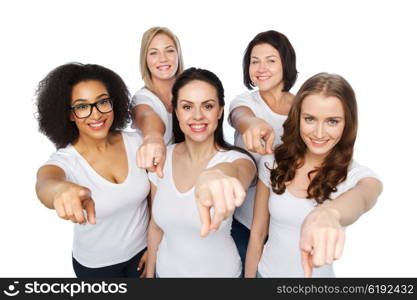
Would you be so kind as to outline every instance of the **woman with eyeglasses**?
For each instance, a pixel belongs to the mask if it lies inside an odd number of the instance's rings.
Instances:
[[[136,151],[143,141],[137,133],[130,133],[121,131],[127,124],[130,118],[129,103],[129,93],[122,79],[113,71],[98,65],[70,63],[58,67],[50,72],[40,83],[37,93],[37,100],[39,129],[55,144],[57,150],[38,171],[37,176],[36,191],[39,199],[47,207],[55,210],[59,217],[75,223],[72,255],[74,271],[78,277],[96,278],[115,277],[138,277],[142,275],[146,258],[146,239],[149,217],[147,199],[150,189],[146,171],[137,167],[135,161]]]
[[[138,91],[133,97],[132,102],[134,113],[134,127],[137,127],[143,138],[144,142],[139,148],[137,154],[137,163],[138,167],[147,169],[149,171],[156,172],[159,177],[163,177],[163,168],[165,160],[166,146],[172,143],[172,106],[171,101],[172,97],[171,90],[176,78],[184,70],[183,61],[180,43],[178,39],[172,31],[164,27],[152,27],[143,34],[142,39],[140,53],[140,67],[142,76],[145,86]]]
[[[173,127],[175,144],[168,146],[163,178],[159,178],[155,173],[149,173],[151,184],[152,214],[148,234],[148,247],[149,251],[147,277],[173,277],[239,277],[243,272],[238,252],[230,233],[233,212],[235,207],[241,205],[244,199],[246,189],[255,175],[256,167],[249,153],[224,141],[222,125],[224,114],[224,92],[222,84],[216,75],[209,71],[202,69],[191,68],[180,74],[173,87]]]

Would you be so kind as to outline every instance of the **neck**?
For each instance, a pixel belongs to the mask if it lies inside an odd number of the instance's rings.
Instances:
[[[289,100],[287,95],[290,93],[284,92],[282,91],[283,87],[281,83],[279,85],[269,90],[265,91],[259,91],[261,96],[268,105],[272,108],[281,106],[287,104]]]
[[[307,168],[312,169],[317,168],[321,166],[325,159],[325,155],[317,155],[313,154],[307,150],[304,156],[304,164]]]
[[[195,142],[191,140],[186,137],[184,143],[184,150],[189,157],[192,163],[197,163],[203,161],[205,161],[211,158],[217,150],[214,140],[214,136],[212,136],[203,142]]]
[[[153,78],[152,81],[154,89],[154,91],[157,95],[162,101],[167,109],[167,111],[172,112],[172,102],[171,104],[172,98],[172,87],[175,82],[175,77],[166,80],[162,80],[157,78]]]
[[[105,138],[101,139],[94,139],[87,136],[81,135],[79,137],[77,141],[75,142],[74,147],[80,152],[102,152],[106,151],[106,150],[111,143],[111,141],[112,133],[109,132]]]

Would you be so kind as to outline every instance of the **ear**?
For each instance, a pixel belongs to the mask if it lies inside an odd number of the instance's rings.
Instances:
[[[224,109],[224,107],[221,107],[219,111],[218,118],[219,121],[221,117],[222,117]]]

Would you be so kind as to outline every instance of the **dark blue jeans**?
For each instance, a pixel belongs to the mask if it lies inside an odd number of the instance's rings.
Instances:
[[[144,265],[139,272],[137,269],[138,265],[141,258],[147,248],[145,248],[140,252],[128,261],[113,265],[97,268],[92,268],[86,267],[80,264],[74,257],[72,258],[73,266],[75,273],[78,278],[115,278],[128,277],[139,278],[144,268]]]
[[[244,275],[244,270],[246,254],[248,246],[250,231],[246,226],[242,224],[234,218],[233,219],[231,233],[231,235],[234,240],[240,256],[242,263],[242,271]]]

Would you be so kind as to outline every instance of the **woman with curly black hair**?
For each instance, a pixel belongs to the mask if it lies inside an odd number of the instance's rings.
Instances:
[[[295,97],[293,105],[283,126],[282,144],[276,147],[273,154],[263,156],[259,164],[259,179],[256,194],[253,220],[246,262],[245,277],[299,277],[303,276],[324,277],[334,277],[332,261],[341,257],[345,238],[343,227],[352,224],[364,213],[373,207],[382,189],[382,185],[371,170],[353,161],[353,149],[357,132],[357,107],[354,91],[347,81],[339,75],[321,73],[312,77],[305,82]],[[343,195],[348,189],[351,196],[347,197]],[[264,247],[267,234],[269,239]]]
[[[146,258],[146,237],[149,218],[147,202],[147,197],[150,188],[145,170],[137,168],[135,162],[135,154],[143,139],[136,133],[129,133],[121,131],[129,122],[129,93],[122,79],[112,71],[99,65],[70,63],[58,67],[50,72],[40,83],[37,93],[38,118],[40,131],[48,137],[58,149],[38,171],[36,187],[37,196],[46,207],[56,210],[59,217],[74,222],[73,265],[77,277],[140,277]]]

